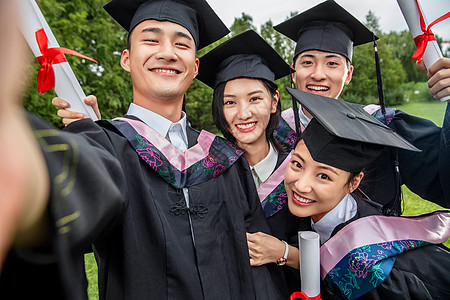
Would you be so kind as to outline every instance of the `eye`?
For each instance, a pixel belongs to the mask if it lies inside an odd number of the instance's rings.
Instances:
[[[235,104],[235,102],[231,100],[227,100],[229,101],[225,101],[224,104],[225,105],[231,105]]]
[[[320,179],[327,180],[331,179],[329,177],[329,176],[323,173],[321,173],[317,175]]]
[[[153,39],[145,39],[144,42],[150,44],[154,44],[158,43],[158,41]]]
[[[250,100],[250,102],[253,102],[258,100],[262,100],[262,98],[260,97],[252,97]]]
[[[189,45],[188,45],[184,43],[178,42],[177,41],[176,46],[184,48],[189,48]]]
[[[298,161],[292,161],[292,165],[293,164],[295,168],[300,168],[298,169],[302,168],[302,166]]]
[[[328,65],[333,66],[339,66],[339,63],[334,61],[330,61],[329,63],[328,61]]]
[[[306,60],[304,61],[302,61],[301,64],[305,66],[312,65],[312,61]]]

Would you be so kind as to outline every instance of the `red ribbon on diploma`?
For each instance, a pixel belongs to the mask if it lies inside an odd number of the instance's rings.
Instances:
[[[321,300],[321,296],[320,292],[317,296],[313,297],[310,297],[308,296],[303,292],[295,292],[291,294],[290,299],[291,300],[297,299],[310,300]]]
[[[39,93],[41,94],[49,90],[55,86],[55,76],[54,71],[52,65],[60,63],[67,61],[64,54],[69,54],[77,56],[98,63],[98,62],[93,59],[83,55],[73,50],[61,47],[48,48],[48,39],[44,29],[40,29],[36,31],[36,39],[40,50],[42,54],[42,56],[37,57],[38,62],[40,63],[41,67],[37,75],[38,89]]]
[[[414,38],[414,41],[417,47],[416,51],[415,52],[412,57],[412,58],[416,60],[420,60],[422,57],[426,49],[428,42],[431,41],[435,40],[435,37],[432,31],[431,32],[431,27],[440,22],[450,17],[450,12],[447,13],[437,19],[433,22],[427,27],[426,26],[424,19],[417,0],[416,1],[416,3],[419,11],[420,19],[420,23],[421,29],[423,32],[423,34],[418,36]]]

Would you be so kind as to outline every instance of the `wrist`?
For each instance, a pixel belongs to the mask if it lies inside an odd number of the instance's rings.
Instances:
[[[286,241],[281,241],[283,242],[285,246],[285,250],[283,256],[279,258],[276,262],[276,263],[278,266],[282,266],[286,264],[287,262],[288,255],[289,251],[289,246]]]

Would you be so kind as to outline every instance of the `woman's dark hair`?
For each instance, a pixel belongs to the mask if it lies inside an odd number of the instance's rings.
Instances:
[[[214,90],[212,106],[212,113],[214,122],[216,126],[221,132],[227,140],[233,143],[237,143],[235,137],[231,134],[229,125],[224,115],[223,110],[223,104],[224,92],[225,86],[227,82],[223,82],[218,85]],[[273,135],[274,130],[275,130],[279,123],[281,118],[281,101],[279,100],[277,104],[276,112],[271,114],[268,124],[266,128],[266,138],[274,147],[278,152],[286,150],[277,141]],[[277,91],[277,87],[275,84],[264,79],[257,79],[262,83],[269,92],[273,100],[275,96]]]

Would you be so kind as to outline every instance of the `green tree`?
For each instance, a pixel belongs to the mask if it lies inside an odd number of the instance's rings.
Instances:
[[[100,64],[95,64],[89,61],[70,55],[66,55],[67,59],[86,94],[93,94],[97,96],[103,117],[108,118],[123,115],[132,99],[131,81],[129,74],[120,67],[120,58],[122,50],[126,47],[127,32],[104,11],[103,6],[107,1],[103,0],[38,0],[37,2],[60,46],[72,49],[97,60]],[[31,85],[25,96],[25,105],[27,109],[34,111],[58,126],[62,126],[60,118],[55,115],[56,109],[51,103],[51,99],[56,96],[53,90],[41,95],[37,91],[36,75],[40,65],[36,62],[30,69]]]
[[[379,102],[375,64],[374,57],[374,48],[372,43],[368,43],[354,48],[352,65],[354,66],[353,78],[350,84],[345,88],[340,98],[348,101],[363,104],[377,103]],[[376,35],[380,38],[377,42],[382,76],[386,105],[392,105],[400,103],[404,100],[400,85],[405,81],[406,75],[400,60],[393,55],[391,48],[385,41],[384,36],[379,29],[378,19],[370,10],[366,18],[368,27],[375,31]]]
[[[255,30],[256,30],[256,28],[253,24],[253,18],[249,15],[245,14],[247,13],[242,12],[242,14],[240,18],[235,18],[233,23],[230,28],[231,34],[233,36],[234,36],[245,31],[250,29]]]
[[[401,63],[406,75],[405,82],[415,81],[414,82],[424,81],[428,80],[426,74],[419,69],[416,65],[416,61],[412,59],[412,56],[416,50],[416,46],[414,42],[410,32],[405,30],[400,32],[394,32],[392,31],[388,34],[383,35],[383,41],[387,44],[393,55],[396,59],[400,60]]]

